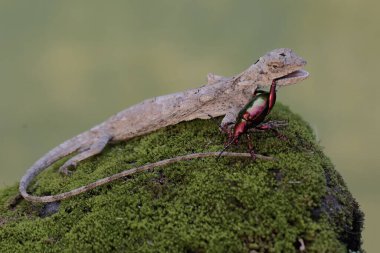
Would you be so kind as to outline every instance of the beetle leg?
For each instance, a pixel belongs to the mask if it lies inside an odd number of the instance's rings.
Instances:
[[[263,123],[259,124],[256,128],[260,130],[265,130],[277,128],[288,126],[288,122],[283,120],[283,121],[278,120],[280,121],[273,120],[275,121],[270,121]]]
[[[247,133],[248,144],[248,148],[249,152],[250,153],[253,160],[257,159],[256,158],[256,157],[253,146],[253,142],[249,133]]]
[[[257,128],[254,128],[258,130],[265,131],[270,130],[275,133],[276,136],[280,139],[285,141],[289,139],[284,135],[279,132],[276,128],[280,127],[287,126],[287,122],[281,121],[268,121],[270,122],[263,123],[255,127]]]

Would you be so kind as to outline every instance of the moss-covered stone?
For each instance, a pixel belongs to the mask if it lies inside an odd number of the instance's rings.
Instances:
[[[254,143],[257,153],[277,157],[277,161],[264,161],[239,158],[222,158],[218,161],[212,158],[199,159],[179,163],[152,171],[141,173],[93,190],[87,193],[62,202],[58,212],[45,218],[44,204],[33,204],[17,198],[17,186],[7,188],[0,191],[0,252],[198,252],[299,252],[303,242],[307,252],[338,252],[359,251],[363,216],[340,176],[327,157],[323,154],[307,124],[282,105],[277,105],[271,115],[272,119],[289,120],[289,126],[280,131],[287,137],[287,141],[280,140],[271,133],[254,133]],[[62,177],[55,172],[63,160],[39,176],[31,190],[36,195],[56,194],[88,183],[100,178],[143,164],[193,152],[218,151],[222,149],[225,138],[212,120],[194,120],[165,128],[151,134],[109,147],[100,155],[81,163],[72,177]],[[233,146],[231,150],[246,151],[246,142],[243,138],[238,146]]]

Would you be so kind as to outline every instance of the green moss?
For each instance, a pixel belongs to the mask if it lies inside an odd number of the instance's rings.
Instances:
[[[218,161],[212,158],[194,160],[180,163],[139,174],[93,190],[87,193],[62,202],[58,213],[45,218],[38,216],[44,204],[34,204],[23,201],[13,201],[18,192],[16,186],[0,191],[0,252],[111,252],[249,252],[298,252],[302,238],[308,252],[343,252],[360,250],[360,236],[362,225],[362,214],[338,173],[321,151],[308,125],[282,105],[277,105],[271,115],[272,119],[288,120],[290,125],[281,131],[289,139],[283,142],[271,133],[254,133],[256,153],[278,157],[276,162],[245,159],[222,158]],[[72,177],[65,178],[55,173],[62,160],[40,176],[30,190],[37,195],[55,194],[72,189],[109,175],[143,164],[193,152],[218,151],[222,149],[225,138],[212,120],[195,120],[166,128],[151,134],[109,147],[100,155],[81,163]],[[233,146],[231,150],[246,151],[246,142],[243,137],[239,146]]]

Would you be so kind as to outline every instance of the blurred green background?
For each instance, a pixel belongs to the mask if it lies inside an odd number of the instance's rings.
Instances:
[[[380,93],[379,74],[380,17],[378,13],[380,2],[347,0],[323,1],[229,1],[225,0],[191,1],[166,0],[156,1],[28,1],[8,0],[0,3],[0,188],[14,184],[31,164],[54,146],[102,121],[111,115],[146,98],[184,90],[202,85],[208,72],[224,75],[232,75],[246,68],[267,51],[280,47],[289,47],[308,61],[307,69],[311,74],[310,78],[298,85],[281,89],[278,95],[279,100],[304,117],[312,126],[326,153],[333,161],[364,210],[366,217],[364,236],[364,248],[369,252],[376,252],[376,242],[380,226],[380,220],[376,214],[380,212],[379,163],[379,146],[380,108],[377,97]]]

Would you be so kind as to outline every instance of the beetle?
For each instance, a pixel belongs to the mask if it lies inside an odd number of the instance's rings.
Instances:
[[[244,134],[246,134],[248,139],[248,147],[250,152],[253,159],[255,159],[255,153],[254,153],[252,141],[248,132],[248,131],[252,129],[263,130],[273,130],[279,135],[277,131],[273,128],[278,126],[282,126],[281,123],[275,122],[271,122],[263,123],[266,117],[271,111],[276,101],[276,80],[273,80],[269,91],[259,90],[255,91],[252,98],[239,112],[233,127],[228,131],[226,127],[222,130],[228,134],[228,140],[220,154],[218,159],[224,151],[232,144],[237,144],[240,137]]]

